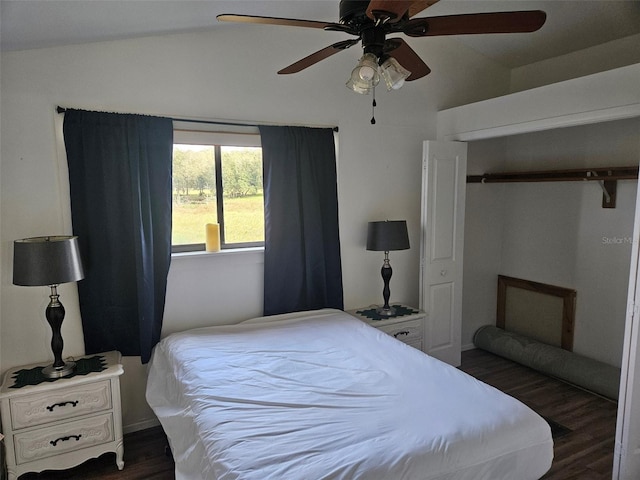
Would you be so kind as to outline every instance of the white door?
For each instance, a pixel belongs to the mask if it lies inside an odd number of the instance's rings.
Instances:
[[[467,144],[460,142],[425,141],[423,145],[423,175],[422,192],[420,306],[427,314],[425,328],[424,351],[430,355],[455,366],[459,366],[461,362],[461,324],[464,224],[466,180]]]
[[[636,204],[634,231],[627,304],[627,312],[621,374],[615,447],[613,476],[614,480],[635,480],[640,479],[640,335],[640,198],[640,185],[639,183]]]

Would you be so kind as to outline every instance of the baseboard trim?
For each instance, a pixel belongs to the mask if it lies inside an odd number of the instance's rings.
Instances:
[[[138,422],[127,425],[123,425],[123,433],[126,434],[155,427],[161,425],[157,418],[153,418]]]
[[[462,345],[461,347],[461,351],[465,351],[472,350],[476,348],[474,344],[472,343],[470,344]]]

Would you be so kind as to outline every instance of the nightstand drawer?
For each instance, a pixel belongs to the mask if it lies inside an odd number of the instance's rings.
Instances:
[[[382,325],[377,327],[382,331],[405,343],[412,344],[421,343],[422,337],[422,332],[423,328],[421,318],[409,321],[396,323],[389,325]]]
[[[20,464],[69,452],[92,446],[103,444],[114,440],[113,416],[110,412],[101,415],[21,433],[15,434],[14,441],[16,464]]]
[[[350,314],[371,326],[378,329],[404,343],[419,350],[423,351],[424,331],[424,325],[426,317],[425,313],[415,308],[400,304],[395,304],[396,314],[389,317],[383,317],[377,313],[376,306],[371,306],[363,308],[346,311]]]
[[[92,383],[20,397],[10,398],[10,407],[13,430],[34,426],[70,418],[76,418],[83,415],[111,409],[111,395],[110,382],[106,380]]]

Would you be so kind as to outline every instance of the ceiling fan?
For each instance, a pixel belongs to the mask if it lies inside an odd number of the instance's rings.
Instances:
[[[337,42],[314,53],[280,70],[277,74],[289,74],[296,73],[360,42],[364,52],[347,83],[348,87],[358,93],[368,94],[378,83],[382,75],[388,90],[398,89],[407,81],[412,81],[429,74],[431,70],[401,37],[386,38],[390,34],[402,34],[412,37],[419,37],[466,34],[521,33],[533,32],[541,28],[546,19],[546,14],[540,10],[465,14],[418,18],[411,18],[439,0],[340,0],[339,12],[340,18],[339,23],[272,17],[229,14],[218,15],[217,20],[225,22],[264,24],[303,27],[342,32],[352,35],[357,38]]]

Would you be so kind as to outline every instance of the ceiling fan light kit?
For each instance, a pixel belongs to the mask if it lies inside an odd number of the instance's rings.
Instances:
[[[359,60],[356,66],[353,70],[349,79],[345,85],[356,93],[365,94],[369,94],[372,89],[379,83],[380,77],[378,70],[377,58],[372,53],[365,53]]]
[[[229,14],[217,15],[218,21],[302,27],[345,33],[357,37],[332,44],[280,70],[277,74],[290,74],[299,72],[325,59],[358,43],[362,43],[363,53],[346,86],[359,94],[369,94],[382,76],[389,91],[401,88],[405,81],[412,81],[426,76],[431,70],[410,46],[401,37],[387,38],[387,35],[399,33],[414,38],[429,36],[534,32],[542,27],[546,19],[546,14],[540,10],[465,14],[418,18],[411,18],[439,0],[341,0],[339,7],[340,18],[338,23],[284,18]]]
[[[405,81],[412,73],[406,69],[393,57],[389,57],[380,65],[381,75],[385,82],[388,91],[400,89],[404,85]]]

